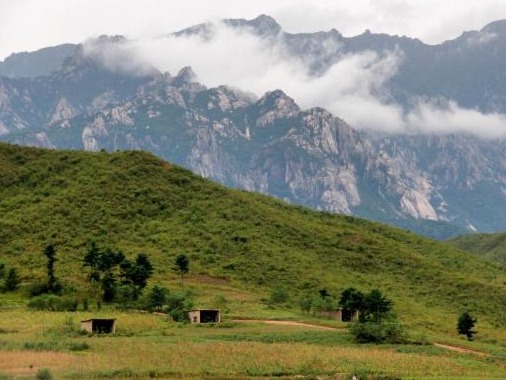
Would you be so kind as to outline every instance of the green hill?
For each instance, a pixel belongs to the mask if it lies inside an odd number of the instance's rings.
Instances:
[[[471,234],[457,237],[448,241],[449,243],[462,250],[467,251],[475,255],[486,259],[504,266],[506,263],[506,233],[496,233],[492,234]]]
[[[506,275],[499,267],[454,248],[404,231],[352,217],[328,214],[292,206],[265,196],[225,188],[143,152],[92,153],[72,151],[51,151],[0,144],[0,260],[8,266],[18,267],[24,285],[45,276],[45,259],[41,253],[46,244],[54,244],[58,249],[57,275],[64,283],[78,287],[84,280],[82,259],[88,243],[94,240],[101,246],[121,249],[129,257],[141,252],[147,254],[157,270],[152,282],[165,283],[178,279],[171,269],[176,255],[186,253],[192,262],[192,281],[197,285],[200,278],[224,280],[232,287],[267,295],[270,289],[281,286],[286,288],[293,300],[326,287],[333,295],[350,286],[366,291],[377,287],[393,300],[401,319],[414,328],[448,331],[454,330],[455,316],[463,310],[470,310],[477,315],[484,329],[492,329],[504,323],[503,315],[506,310]]]

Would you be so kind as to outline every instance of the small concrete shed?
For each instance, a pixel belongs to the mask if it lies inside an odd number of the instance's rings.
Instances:
[[[216,309],[199,309],[195,310],[188,311],[188,316],[190,323],[194,324],[207,323],[219,323],[221,320],[220,310]]]
[[[315,313],[320,317],[336,320],[344,322],[352,322],[358,320],[359,316],[358,310],[346,309],[338,309],[336,310],[320,310]]]
[[[90,319],[81,321],[81,329],[91,333],[115,333],[116,329],[116,319],[107,319],[94,318]]]

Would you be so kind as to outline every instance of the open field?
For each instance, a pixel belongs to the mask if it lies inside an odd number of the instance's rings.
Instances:
[[[102,316],[113,316],[119,319],[117,333],[113,335],[83,335],[78,328],[80,320],[90,317],[91,313],[28,312],[22,309],[1,312],[0,333],[0,374],[7,378],[33,378],[39,369],[47,367],[56,378],[86,379],[91,378],[176,378],[187,379],[210,378],[223,379],[258,378],[314,378],[318,376],[344,379],[353,374],[364,376],[383,375],[387,378],[455,378],[463,379],[484,378],[504,378],[506,371],[506,357],[490,353],[485,355],[457,352],[431,345],[356,345],[345,330],[319,330],[311,326],[254,322],[225,322],[221,325],[203,326],[180,324],[169,321],[166,316],[135,312],[103,311]]]

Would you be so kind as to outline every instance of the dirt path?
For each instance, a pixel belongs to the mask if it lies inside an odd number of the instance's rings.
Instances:
[[[291,321],[281,320],[268,320],[246,319],[237,319],[232,322],[245,323],[262,323],[276,325],[294,326],[307,327],[321,330],[344,331],[344,328],[339,328],[319,325],[302,322]]]
[[[271,320],[249,319],[237,319],[232,322],[245,323],[262,323],[274,325],[296,326],[313,328],[315,329],[331,331],[340,331],[342,332],[346,330],[345,328],[332,327],[313,324],[304,322],[300,322],[283,320]],[[434,342],[433,345],[440,348],[460,353],[471,354],[483,357],[489,357],[490,354],[483,352],[470,349],[462,347],[439,343]]]
[[[445,349],[461,353],[471,354],[483,357],[487,357],[491,355],[490,354],[483,352],[470,349],[462,347],[444,344],[438,343],[433,343],[434,346]]]

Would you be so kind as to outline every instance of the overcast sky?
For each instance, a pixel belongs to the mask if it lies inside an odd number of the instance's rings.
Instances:
[[[81,42],[89,37],[104,34],[122,34],[132,38],[157,35],[178,30],[197,23],[224,18],[253,18],[260,14],[272,15],[286,31],[293,32],[327,30],[335,28],[346,36],[359,34],[366,30],[417,37],[428,43],[437,43],[456,37],[466,30],[480,29],[489,22],[506,17],[506,0],[384,0],[256,0],[252,1],[230,0],[28,0],[0,0],[0,61],[13,52],[28,51],[65,42]]]

